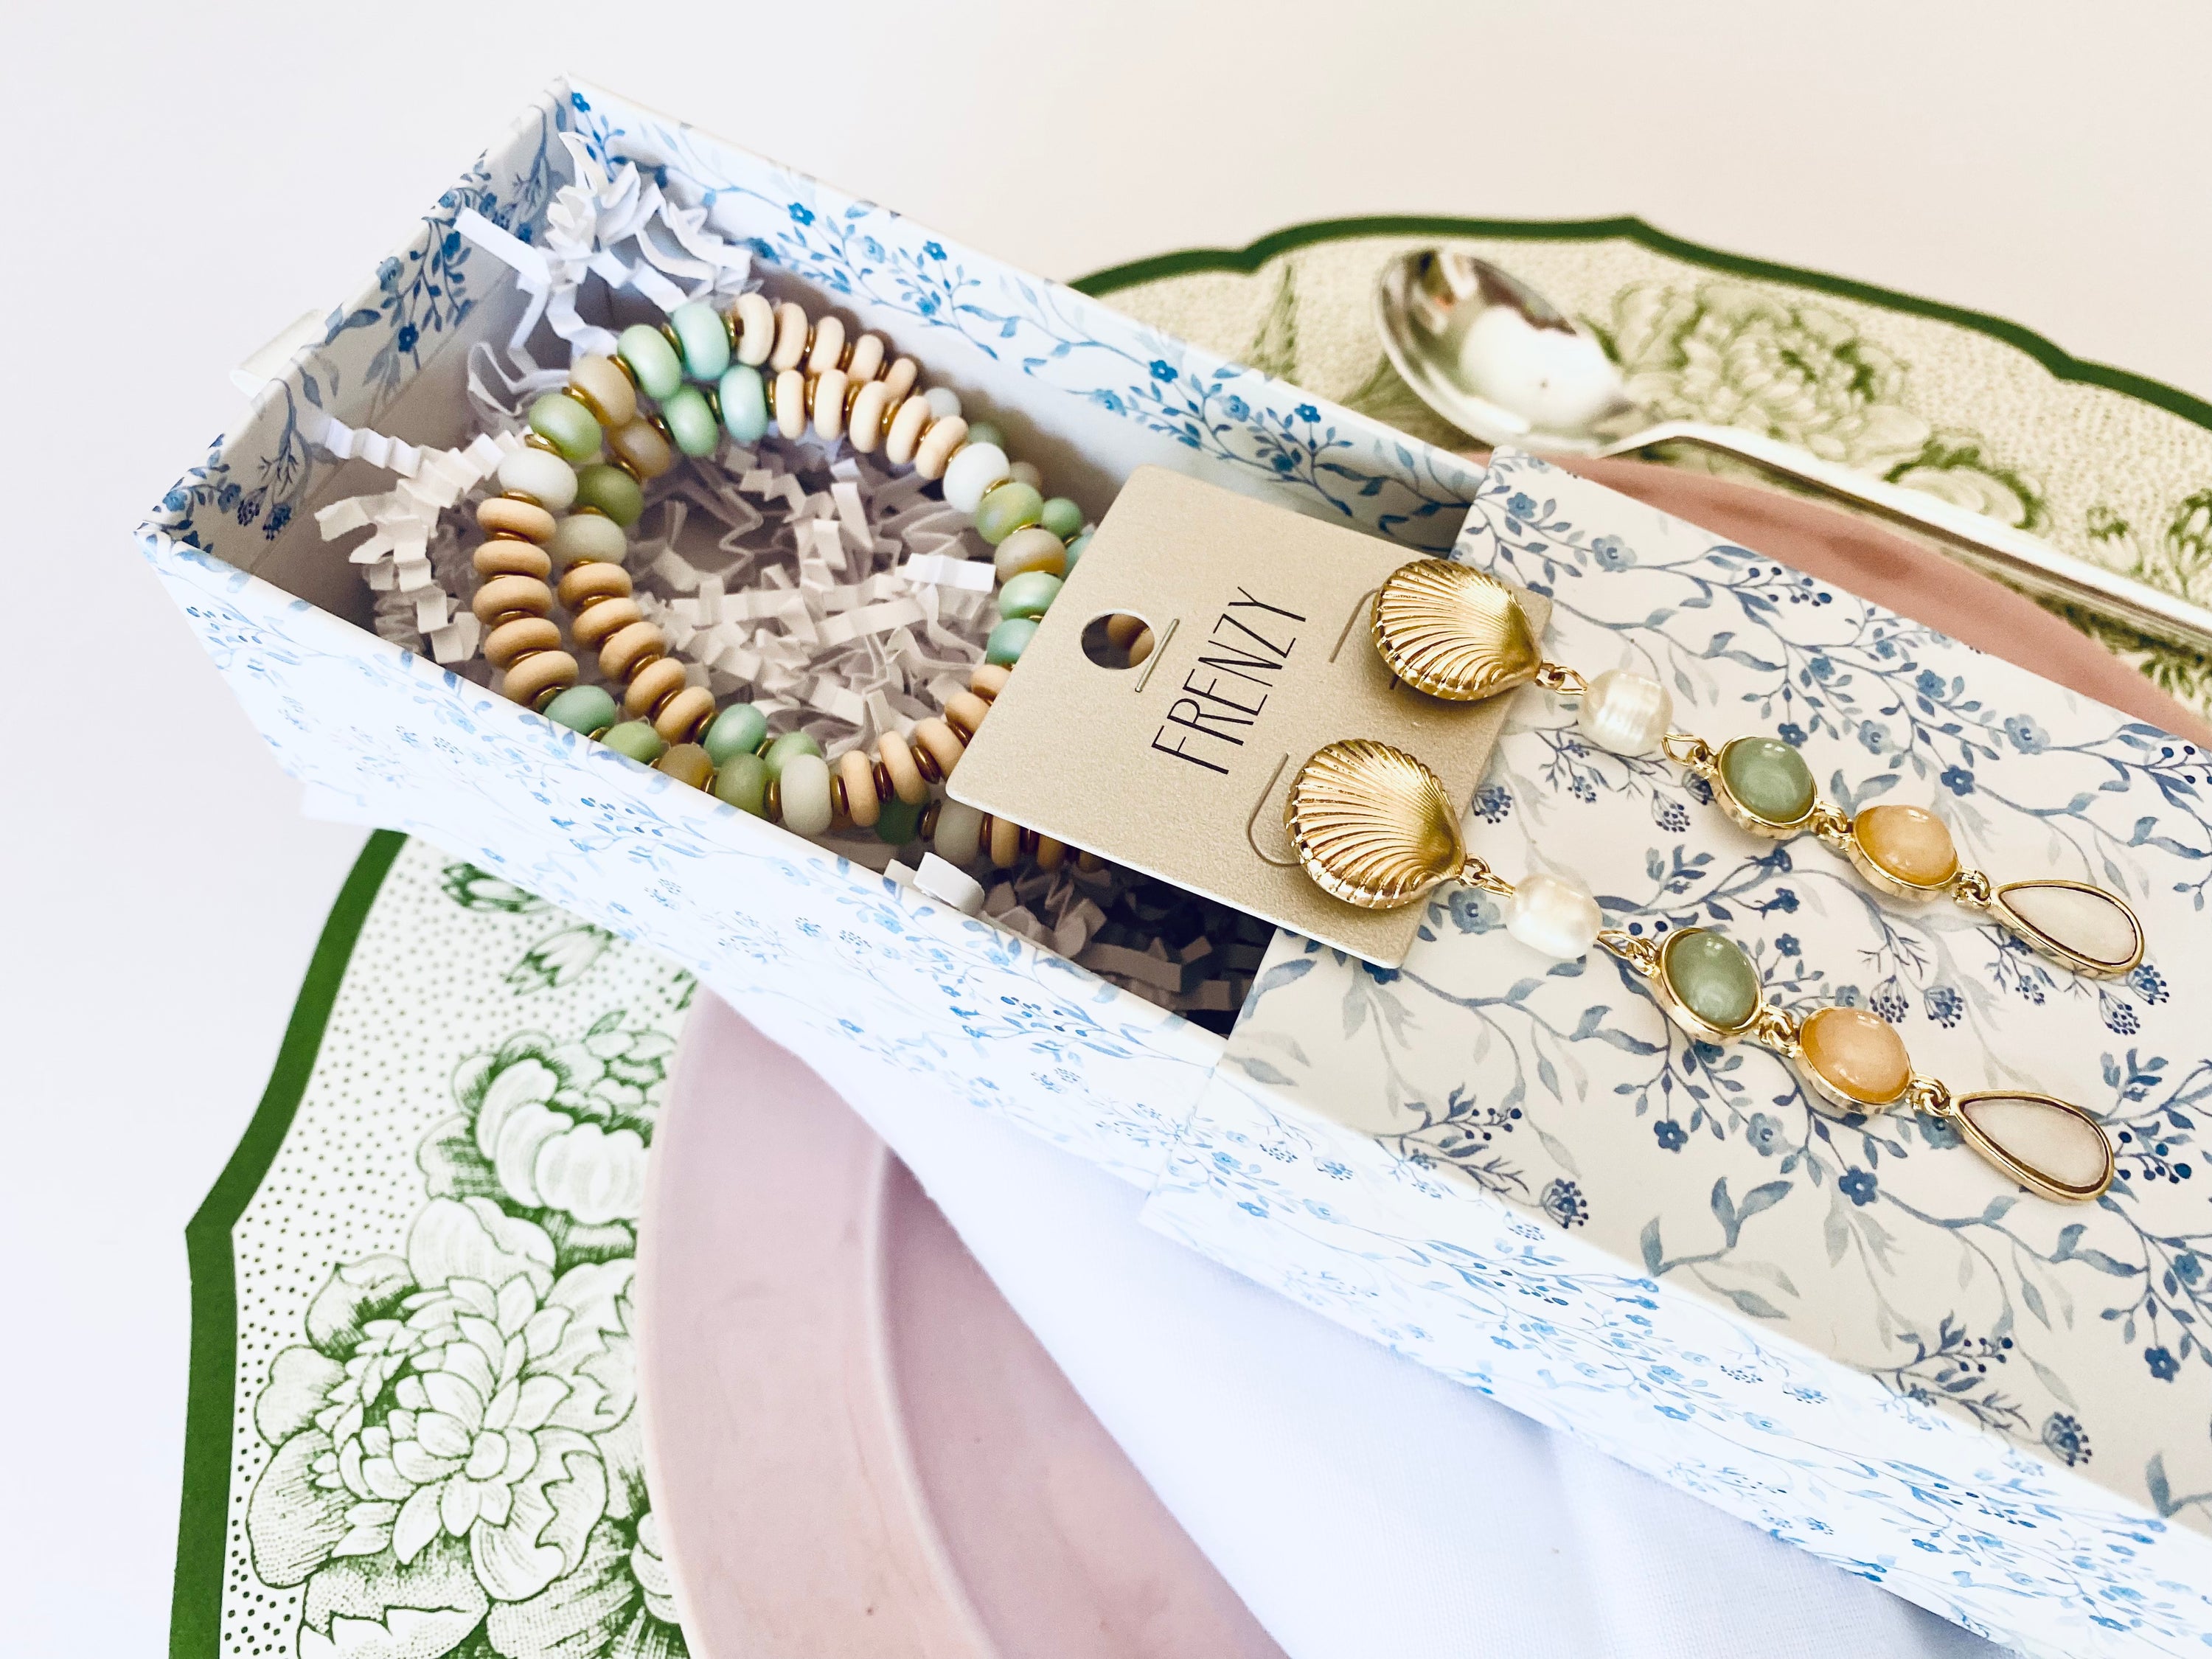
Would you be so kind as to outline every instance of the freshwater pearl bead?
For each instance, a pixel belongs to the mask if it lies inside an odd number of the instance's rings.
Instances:
[[[683,366],[675,349],[657,329],[640,323],[624,329],[617,338],[617,355],[631,371],[639,389],[655,400],[664,399],[674,392],[683,381]]]
[[[533,433],[554,447],[562,457],[572,462],[586,460],[599,450],[601,428],[591,411],[578,401],[558,392],[540,396],[532,405],[526,420]]]
[[[952,457],[944,470],[944,495],[946,503],[963,514],[974,514],[988,490],[1010,477],[1010,465],[1005,452],[995,445],[971,443]]]
[[[1601,911],[1593,895],[1578,883],[1547,873],[1535,872],[1524,877],[1505,904],[1506,929],[1512,939],[1540,953],[1562,961],[1579,959],[1590,951],[1601,925]]]
[[[957,418],[962,414],[962,403],[957,394],[949,387],[939,386],[931,388],[924,394],[932,415],[940,420]]]
[[[719,395],[725,425],[733,440],[749,446],[764,438],[770,423],[765,385],[757,369],[741,363],[730,368],[721,379]]]
[[[556,514],[564,513],[574,500],[576,489],[575,470],[559,456],[526,446],[507,455],[501,462],[496,478],[501,489],[531,497],[549,511]]]
[[[1904,1042],[1889,1022],[1868,1010],[1833,1006],[1820,1009],[1802,1022],[1798,1039],[1804,1064],[1836,1093],[1857,1104],[1879,1107],[1893,1103],[1903,1095],[1911,1078],[1911,1062]]]
[[[736,355],[738,364],[756,368],[768,360],[773,349],[775,333],[775,308],[763,295],[753,291],[738,296],[734,310],[740,331]]]
[[[966,866],[974,863],[981,850],[981,834],[983,814],[977,809],[948,798],[942,803],[933,836],[933,848],[938,855],[955,866]]]
[[[595,353],[575,359],[569,370],[570,385],[585,394],[601,424],[618,428],[634,418],[636,413],[635,390],[628,378],[611,358]]]
[[[779,780],[783,826],[803,836],[818,836],[829,830],[833,820],[828,763],[817,752],[790,755],[782,766]]]
[[[1615,754],[1637,755],[1650,751],[1660,745],[1672,723],[1671,696],[1662,685],[1648,678],[1617,669],[1602,672],[1591,680],[1581,700],[1577,722],[1581,731],[1600,747]]]
[[[1957,872],[1960,862],[1954,842],[1944,823],[1933,813],[1915,805],[1889,804],[1864,807],[1852,819],[1850,831],[1859,849],[1875,867],[1905,885],[1932,888],[1948,881]]]
[[[565,564],[585,561],[620,562],[627,551],[627,542],[621,527],[604,514],[593,512],[573,514],[557,521],[549,549],[556,559]]]

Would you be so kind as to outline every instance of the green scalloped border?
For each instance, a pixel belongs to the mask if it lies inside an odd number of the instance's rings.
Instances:
[[[2045,337],[2004,319],[1849,278],[1737,255],[1675,237],[1632,216],[1588,220],[1526,221],[1417,216],[1387,216],[1312,222],[1280,229],[1238,249],[1194,248],[1130,262],[1075,280],[1071,286],[1097,298],[1139,284],[1198,272],[1226,271],[1249,275],[1270,258],[1316,243],[1379,236],[1426,235],[1528,240],[1592,241],[1620,239],[1693,264],[1745,277],[1797,286],[1959,326],[1988,336],[2028,355],[2059,380],[2094,386],[2147,403],[2212,431],[2212,402],[2130,371],[2075,357]]]
[[[232,1230],[258,1189],[301,1103],[359,935],[406,836],[381,829],[372,833],[337,896],[317,943],[262,1097],[240,1142],[185,1230],[191,1301],[188,1391],[177,1554],[173,1588],[169,1649],[173,1659],[212,1659],[219,1654],[236,1376],[237,1304]]]

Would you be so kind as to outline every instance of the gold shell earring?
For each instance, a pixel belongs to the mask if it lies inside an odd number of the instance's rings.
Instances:
[[[1751,834],[1778,841],[1808,832],[1844,856],[1869,886],[1891,897],[1918,902],[1944,897],[1985,916],[2046,957],[2084,976],[2112,977],[2131,973],[2142,961],[2146,941],[2139,918],[2121,897],[2093,884],[2058,878],[2001,883],[1963,864],[1948,826],[1925,808],[1893,804],[1869,805],[1850,816],[1820,796],[1805,756],[1779,738],[1743,735],[1717,747],[1673,726],[1671,695],[1656,680],[1617,669],[1588,678],[1572,668],[1545,660],[1534,630],[1510,589],[1486,573],[1453,561],[1426,557],[1401,565],[1386,580],[1373,602],[1371,629],[1376,649],[1393,674],[1422,693],[1447,701],[1473,702],[1530,683],[1578,702],[1577,725],[1583,734],[1604,749],[1626,757],[1658,751],[1707,784],[1723,812]]]
[[[1601,947],[1625,962],[1671,1020],[1700,1042],[1748,1041],[1772,1052],[1794,1071],[1813,1104],[1832,1114],[1862,1120],[1900,1106],[1950,1124],[1960,1139],[2012,1179],[2048,1199],[2084,1202],[2101,1195],[2115,1175],[2113,1145],[2100,1123],[2079,1106],[2042,1093],[2004,1090],[1957,1095],[1944,1083],[1916,1072],[1896,1029],[1873,1011],[1829,1005],[1802,1016],[1768,1003],[1756,966],[1739,945],[1712,928],[1677,928],[1662,940],[1604,926],[1598,901],[1577,882],[1542,873],[1509,882],[1465,846],[1455,807],[1437,775],[1415,757],[1378,740],[1354,739],[1331,744],[1310,757],[1294,778],[1285,805],[1285,826],[1308,875],[1333,896],[1364,908],[1389,909],[1419,902],[1448,883],[1472,886],[1502,898],[1509,935],[1562,961]]]

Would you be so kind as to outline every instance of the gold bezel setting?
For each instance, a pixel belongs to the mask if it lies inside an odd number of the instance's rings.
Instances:
[[[1706,778],[1716,801],[1738,826],[1756,836],[1778,841],[1792,838],[1811,828],[1822,805],[1816,784],[1804,813],[1786,823],[1778,823],[1759,815],[1740,801],[1727,783],[1724,769],[1726,755],[1739,744],[1758,739],[1759,734],[1745,734],[1729,739],[1713,756]]]
[[[1861,878],[1876,890],[1887,896],[1911,902],[1926,902],[1946,896],[1954,890],[1963,866],[1954,853],[1953,870],[1940,881],[1930,885],[1910,883],[1882,868],[1865,849],[1857,834],[1858,819],[1855,817],[1838,840],[1845,856]]]
[[[1990,896],[1987,908],[2000,925],[2038,953],[2086,977],[2114,978],[2128,975],[2142,963],[2147,943],[2142,923],[2130,907],[2115,895],[2093,884],[2056,878],[2012,882],[1999,885]],[[2118,909],[2129,921],[2134,941],[2133,951],[2124,963],[2117,964],[2083,956],[2048,934],[2017,911],[2007,899],[2007,894],[2027,888],[2061,889],[2087,893]]]
[[[1958,1097],[1948,1119],[1970,1147],[2002,1171],[2039,1195],[2058,1201],[2087,1202],[2100,1197],[2109,1188],[2116,1173],[2116,1155],[2112,1138],[2094,1116],[2071,1103],[2039,1091],[2019,1090],[1989,1090]],[[1967,1108],[1979,1100],[2025,1100],[2064,1112],[2090,1126],[2105,1153],[2102,1177],[2092,1186],[2080,1188],[2057,1181],[2027,1164],[1984,1133],[1972,1121]]]
[[[1732,1027],[1719,1027],[1705,1019],[1681,1000],[1673,986],[1668,962],[1680,941],[1699,934],[1712,933],[1723,939],[1741,953],[1742,948],[1711,928],[1688,927],[1672,933],[1658,948],[1657,958],[1650,981],[1656,1000],[1670,1019],[1693,1037],[1717,1044],[1739,1040],[1749,1035],[1758,1023],[1761,1009],[1765,1006],[1763,983],[1751,1011],[1741,1023]]]

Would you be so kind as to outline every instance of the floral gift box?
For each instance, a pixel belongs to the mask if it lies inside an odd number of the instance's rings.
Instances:
[[[2042,1651],[2172,1651],[2212,1627],[2203,1513],[2211,1491],[2190,1115],[2209,1068],[2180,1010],[2207,976],[2196,919],[2208,838],[2200,762],[2157,734],[1525,460],[1473,465],[593,88],[563,82],[520,117],[257,397],[249,418],[174,486],[140,544],[287,769],[348,813],[420,836],[503,882],[665,953],[848,1093],[933,1092],[1000,1115],[1154,1192],[1156,1223],[1347,1322],[1972,1625]],[[1605,973],[1545,975],[1513,955],[1479,896],[1437,906],[1405,972],[1372,975],[1279,939],[1224,1067],[1221,1039],[985,921],[974,920],[556,726],[372,630],[372,596],[315,511],[392,483],[349,434],[450,447],[469,435],[470,347],[508,337],[533,300],[459,227],[472,213],[532,247],[552,240],[551,207],[577,158],[634,161],[679,211],[747,246],[769,289],[827,303],[981,404],[1095,517],[1135,466],[1158,464],[1429,552],[1450,547],[1558,596],[1557,635],[1584,659],[1663,659],[1686,700],[1832,751],[1848,788],[1941,794],[1967,836],[2054,862],[2085,858],[2142,901],[2156,944],[2149,970],[2096,990],[2056,980],[1966,927],[1846,904],[1832,882],[1730,842],[1669,782],[1589,757],[1534,708],[1475,805],[1478,845],[1559,829],[1601,890],[1674,915],[1721,914],[1787,980],[1910,1011],[1923,1059],[1948,1076],[1996,1061],[2039,1074],[2135,1134],[2129,1188],[2080,1215],[2011,1197],[1981,1166],[1907,1123],[1814,1133],[1789,1085],[1756,1056],[1689,1052]]]
[[[996,927],[961,915],[562,729],[368,630],[372,597],[343,546],[320,540],[313,517],[323,504],[392,487],[392,474],[332,452],[340,425],[427,447],[467,441],[470,345],[507,337],[531,304],[515,276],[456,228],[471,211],[532,246],[547,244],[550,206],[580,154],[603,167],[634,161],[669,203],[750,251],[771,292],[804,294],[918,360],[927,379],[984,406],[1094,518],[1135,466],[1161,465],[1425,549],[1448,548],[1480,475],[1466,462],[1147,328],[1070,289],[1018,272],[908,221],[584,85],[562,83],[525,114],[434,205],[412,237],[256,397],[251,417],[175,485],[142,533],[140,544],[285,766],[332,810],[416,834],[548,901],[665,951],[847,1091],[934,1089],[1009,1117],[1135,1182],[1149,1180],[1219,1051],[1219,1038]]]
[[[2039,1655],[2182,1653],[2212,1644],[2212,1220],[2197,1121],[2212,1101],[2212,934],[2201,908],[2212,872],[2212,758],[2191,745],[1531,457],[1495,455],[1455,556],[1553,597],[1547,653],[1589,671],[1628,666],[1669,684],[1678,725],[1712,739],[1763,732],[1801,745],[1846,811],[1875,799],[1936,806],[1979,868],[2102,882],[2138,910],[2149,954],[2124,979],[2077,979],[1968,910],[1878,897],[1825,848],[1755,839],[1711,808],[1704,787],[1656,757],[1624,761],[1580,741],[1570,705],[1524,693],[1465,825],[1469,847],[1510,878],[1554,867],[1589,881],[1613,924],[1638,932],[1718,927],[1745,947],[1784,1005],[1870,1007],[1899,1027],[1917,1066],[1960,1088],[2045,1091],[2087,1107],[2117,1143],[2118,1174],[2101,1201],[2064,1205],[2027,1194],[1933,1118],[1815,1113],[1784,1063],[1759,1048],[1691,1041],[1610,956],[1557,964],[1508,937],[1495,898],[1466,887],[1432,898],[1412,954],[1388,972],[1279,935],[1212,1083],[1146,1207],[1150,1224],[1364,1333],[1991,1638]]]

